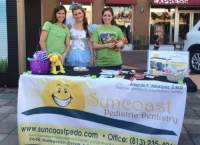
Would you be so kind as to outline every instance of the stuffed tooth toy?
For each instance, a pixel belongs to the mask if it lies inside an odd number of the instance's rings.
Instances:
[[[63,74],[65,73],[64,67],[63,66],[61,62],[62,56],[59,54],[49,54],[48,57],[51,63],[51,68],[50,72],[53,74],[58,74],[59,72]],[[57,67],[59,67],[59,69],[57,72]]]

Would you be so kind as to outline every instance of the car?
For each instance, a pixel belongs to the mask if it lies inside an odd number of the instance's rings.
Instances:
[[[195,26],[188,32],[186,36],[186,40],[184,42],[184,50],[189,51],[189,60],[191,72],[198,73],[200,73],[200,19]]]

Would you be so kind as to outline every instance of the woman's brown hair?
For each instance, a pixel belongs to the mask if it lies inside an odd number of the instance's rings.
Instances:
[[[83,21],[83,27],[86,32],[86,36],[89,37],[88,24],[88,22],[86,16],[85,10],[81,7],[77,7],[77,8],[72,9],[72,13],[74,13],[74,11],[80,9],[83,13],[84,16]]]
[[[112,15],[113,18],[111,22],[111,25],[116,25],[116,23],[114,19],[114,13],[112,8],[110,7],[106,7],[108,8],[104,8],[102,11],[102,20],[101,18],[102,24],[104,24],[103,17],[104,13],[107,11],[109,11]]]
[[[55,8],[54,9],[52,16],[52,19],[50,21],[51,23],[55,23],[59,20],[57,20],[56,13],[61,10],[64,10],[66,16],[67,13],[67,12],[64,6],[61,5]],[[62,23],[64,24],[66,20],[66,17],[65,17],[64,21]]]

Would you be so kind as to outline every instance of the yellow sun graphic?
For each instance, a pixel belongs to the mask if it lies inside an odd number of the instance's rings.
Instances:
[[[54,81],[49,81],[47,85],[45,87],[42,93],[42,97],[44,105],[47,106],[52,106],[65,108],[81,110],[84,110],[85,104],[85,98],[84,94],[82,90],[81,83],[76,83],[70,80],[52,80]]]

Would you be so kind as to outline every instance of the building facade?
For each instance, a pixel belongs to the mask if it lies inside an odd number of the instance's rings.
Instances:
[[[159,35],[161,44],[173,44],[184,40],[188,31],[195,25],[200,18],[200,0],[74,0],[72,1],[82,3],[88,12],[87,14],[90,23],[99,24],[101,23],[101,12],[104,7],[109,6],[113,8],[115,15],[115,19],[128,39],[132,47],[133,52],[137,50],[149,50],[149,44],[154,44],[154,36]],[[12,0],[6,1],[7,15],[7,21],[8,31],[15,33],[17,38],[13,39],[9,32],[7,38],[8,46],[4,52],[7,52],[8,60],[13,63],[8,64],[8,72],[11,71],[16,72],[19,74],[25,71],[28,66],[27,57],[31,57],[34,52],[39,49],[39,37],[42,24],[51,18],[52,12],[55,6],[63,4],[67,7],[71,4],[72,0]],[[16,14],[15,21],[12,20]],[[11,72],[9,76],[13,76]],[[67,14],[70,14],[69,9]],[[11,6],[12,11],[9,10]]]
[[[171,44],[179,42],[183,42],[186,38],[186,33],[190,30],[191,30],[194,25],[200,20],[200,1],[198,0],[152,0],[151,2],[150,17],[150,36],[152,36],[159,35],[161,39],[161,43],[164,44]],[[150,44],[153,44],[153,39],[150,39]]]

